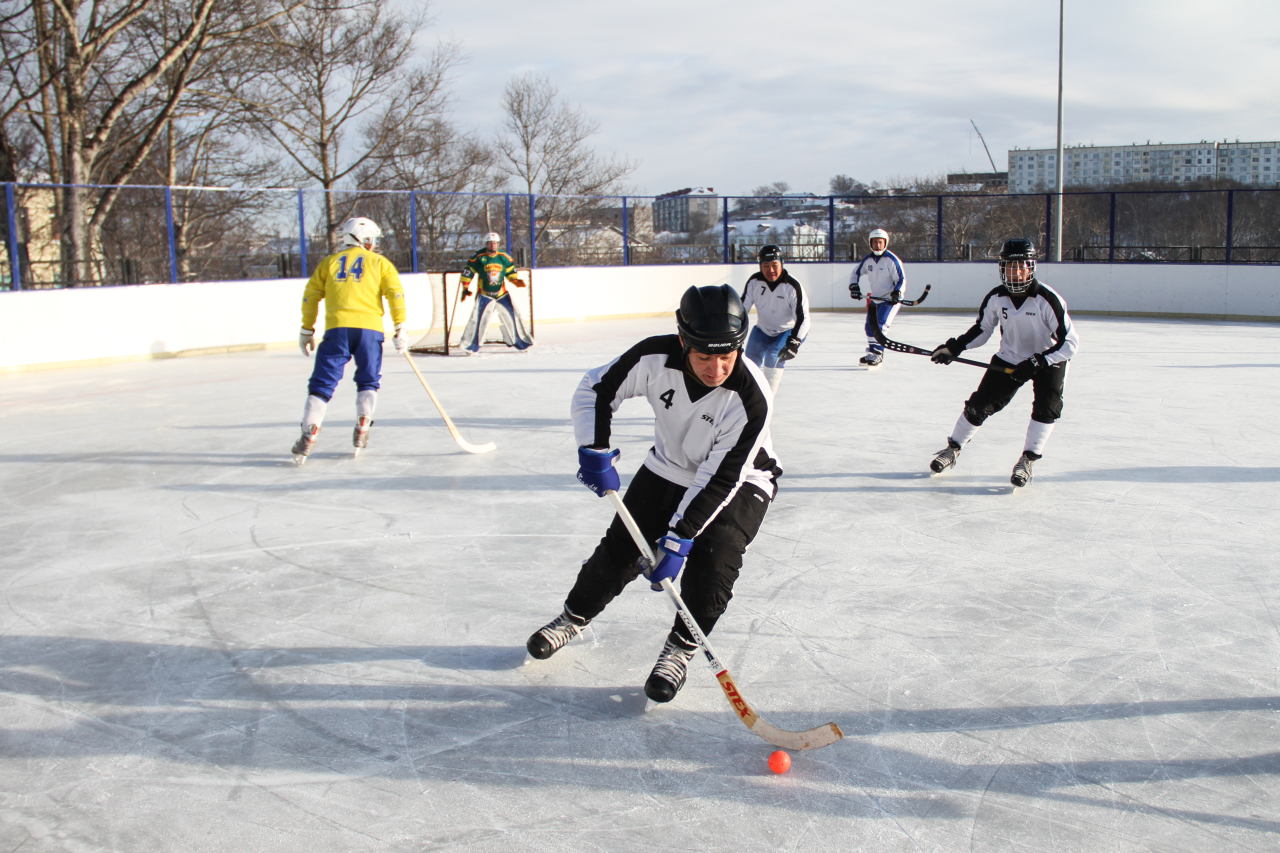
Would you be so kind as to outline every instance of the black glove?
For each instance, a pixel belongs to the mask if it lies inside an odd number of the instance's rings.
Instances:
[[[863,298],[858,282],[854,282],[849,285],[849,288],[851,298],[856,301],[861,301]]]
[[[940,364],[949,364],[965,349],[955,338],[951,338],[934,350],[932,356],[932,362]]]
[[[461,301],[465,302],[470,295],[471,295],[471,291],[467,288],[464,287],[461,294]]]
[[[1015,381],[1024,382],[1032,378],[1042,369],[1048,366],[1047,362],[1043,356],[1038,353],[1021,362],[1015,366],[1012,376]]]
[[[899,290],[895,290],[890,293],[889,301],[893,304],[898,304],[901,300],[901,293]]]
[[[782,350],[777,357],[777,361],[782,362],[788,361],[797,356],[801,341],[794,337],[790,337]]]

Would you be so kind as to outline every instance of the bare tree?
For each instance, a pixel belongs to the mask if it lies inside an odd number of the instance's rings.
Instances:
[[[378,0],[308,0],[303,7],[290,11],[263,33],[259,46],[270,65],[238,95],[264,132],[292,164],[299,176],[318,182],[325,192],[325,230],[331,251],[335,246],[334,230],[350,210],[336,203],[333,191],[341,182],[358,174],[371,175],[369,167],[380,164],[397,136],[398,122],[392,118],[410,116],[422,119],[441,113],[447,102],[445,83],[460,54],[456,45],[443,42],[422,66],[415,66],[415,39],[427,20],[421,16],[411,18],[395,14]]]
[[[537,197],[536,233],[530,236],[534,244],[582,217],[593,202],[584,196],[620,195],[623,181],[637,166],[626,159],[603,159],[588,143],[600,126],[582,111],[561,101],[557,89],[547,78],[531,73],[514,78],[507,86],[503,96],[504,124],[496,144],[499,154],[499,168],[528,195]]]
[[[193,0],[183,3],[166,0],[29,0],[16,8],[13,18],[31,34],[33,49],[10,72],[22,109],[43,142],[39,167],[55,182],[73,185],[60,192],[58,229],[61,235],[63,279],[68,285],[101,279],[92,262],[99,253],[98,233],[120,194],[114,186],[130,182],[164,133],[200,69],[216,52],[268,23],[295,0]]]
[[[842,174],[838,174],[829,180],[829,193],[834,196],[859,196],[867,193],[869,188],[861,182],[849,176]]]

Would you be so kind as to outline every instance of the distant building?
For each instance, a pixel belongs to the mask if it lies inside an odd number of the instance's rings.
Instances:
[[[975,186],[980,189],[985,188],[1002,189],[1008,186],[1009,172],[972,173],[962,172],[963,173],[947,174],[946,179],[948,185],[957,186]]]
[[[1103,187],[1146,181],[1165,183],[1188,183],[1218,178],[1262,186],[1276,186],[1280,181],[1280,142],[1200,142],[1196,143],[1114,146],[1077,146],[1064,148],[1064,187]],[[1056,149],[1014,149],[1009,152],[1009,190],[1016,193],[1046,192],[1055,189]]]
[[[655,232],[699,232],[705,230],[718,220],[718,199],[713,188],[686,188],[657,196],[653,204],[653,226]]]

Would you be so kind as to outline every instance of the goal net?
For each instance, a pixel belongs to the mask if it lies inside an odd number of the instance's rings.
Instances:
[[[461,298],[461,271],[428,272],[432,301],[431,326],[421,338],[410,347],[411,352],[448,355],[461,351],[462,335],[477,303],[476,288],[473,284],[471,297],[463,302]],[[517,272],[519,279],[526,283],[525,288],[508,285],[507,291],[529,334],[534,337],[533,286],[532,269],[520,268]],[[505,348],[501,321],[495,313],[482,339],[482,347],[496,344]]]

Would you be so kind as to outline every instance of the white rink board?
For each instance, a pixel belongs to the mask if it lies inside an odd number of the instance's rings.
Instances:
[[[0,370],[100,360],[154,358],[194,351],[284,345],[296,341],[304,280],[269,280],[0,293]],[[1072,310],[1145,315],[1280,318],[1280,267],[1159,264],[1043,264],[1041,276],[1063,294]],[[534,274],[535,332],[541,324],[597,318],[672,314],[687,287],[730,283],[740,290],[754,265],[687,265],[658,267],[537,268]],[[908,298],[916,298],[927,282],[935,285],[924,308],[975,311],[983,295],[999,281],[994,263],[906,264]],[[813,310],[859,310],[848,296],[847,283],[853,264],[796,264],[789,269],[809,290]],[[424,275],[404,275],[411,339],[431,326],[431,301]]]
[[[581,375],[645,335],[672,331],[669,318],[544,325],[533,351],[417,361],[466,437],[499,445],[484,457],[458,451],[404,359],[388,358],[369,450],[350,458],[355,388],[342,383],[312,459],[300,470],[288,462],[311,364],[292,348],[1,375],[0,578],[0,847],[7,850],[287,853],[383,853],[387,851],[875,851],[879,853],[1274,851],[1279,837],[1280,581],[1275,562],[1280,466],[1268,455],[1279,419],[1280,325],[1077,318],[1083,346],[1072,366],[1064,415],[1028,488],[1014,495],[1007,482],[1030,412],[1026,392],[985,426],[947,476],[925,474],[981,372],[893,353],[877,372],[851,370],[865,343],[859,315],[823,313],[783,381],[772,429],[785,476],[713,639],[749,702],[772,722],[795,730],[835,720],[846,740],[797,756],[785,777],[766,770],[770,747],[742,727],[700,661],[675,703],[645,714],[641,687],[673,618],[666,599],[636,582],[575,642],[548,661],[522,667],[526,636],[551,618],[611,517],[607,505],[578,485],[568,400]],[[624,485],[653,441],[651,412],[631,400],[614,421]],[[968,317],[903,310],[892,330],[898,339],[931,346],[965,328]]]

